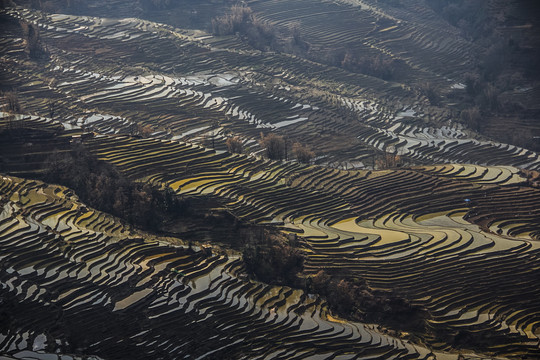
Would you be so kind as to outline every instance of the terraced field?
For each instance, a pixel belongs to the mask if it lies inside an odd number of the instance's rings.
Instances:
[[[445,328],[452,332],[466,331],[485,332],[502,338],[494,354],[511,355],[516,346],[523,347],[523,354],[536,352],[538,314],[531,296],[518,296],[517,288],[538,292],[534,284],[538,278],[538,230],[540,226],[540,194],[538,189],[527,187],[515,168],[462,165],[416,168],[404,171],[368,172],[341,172],[292,164],[288,166],[251,160],[246,157],[221,155],[186,145],[148,140],[134,142],[128,139],[97,137],[87,144],[102,159],[114,164],[127,174],[170,187],[180,194],[219,196],[229,209],[244,220],[259,223],[281,224],[283,231],[299,234],[307,243],[306,273],[314,273],[321,269],[344,271],[367,279],[373,287],[395,291],[430,310],[432,326]],[[510,316],[514,311],[528,313],[527,319]],[[465,218],[481,226],[470,224]],[[444,348],[445,344],[432,344]]]
[[[114,165],[131,178],[152,183],[159,187],[169,187],[182,196],[213,196],[235,215],[247,222],[280,226],[283,232],[296,234],[302,238],[306,259],[304,270],[307,275],[323,270],[366,279],[373,288],[395,292],[413,303],[427,309],[431,317],[428,321],[432,333],[467,334],[497,338],[497,345],[484,349],[493,355],[512,356],[538,353],[538,312],[534,299],[537,295],[540,217],[539,190],[528,186],[516,168],[467,165],[428,166],[396,171],[340,171],[295,164],[286,165],[237,155],[219,154],[201,147],[170,141],[100,135],[85,141],[85,145],[101,159]],[[426,336],[425,340],[436,350],[452,350],[448,345]]]
[[[0,8],[0,90],[14,92],[21,107],[13,112],[8,94],[1,99],[0,129],[0,359],[60,359],[93,355],[106,359],[204,359],[532,359],[540,357],[540,174],[540,153],[489,139],[466,127],[450,109],[434,106],[412,86],[427,80],[443,89],[462,88],[463,74],[473,67],[477,50],[450,25],[441,26],[434,13],[417,0],[394,6],[382,1],[247,0],[259,18],[281,28],[298,26],[313,54],[344,49],[397,60],[409,69],[407,77],[393,83],[285,53],[254,50],[237,35],[215,36],[201,30],[176,28],[165,24],[129,17],[135,11],[120,0],[94,11],[101,16],[112,8],[126,18],[55,14],[15,7]],[[221,242],[209,244],[152,234],[82,203],[71,189],[38,181],[58,154],[69,154],[76,148],[86,151],[130,180],[187,199],[212,202],[212,210],[229,214],[235,223],[279,232],[304,257],[299,288],[270,285],[250,279],[242,253]],[[333,300],[312,293],[320,275],[366,284],[366,294],[384,294],[422,312],[421,327],[410,334],[402,329],[339,318],[331,309]],[[317,152],[308,165],[289,159],[280,162],[264,159],[260,136],[272,133],[284,136],[289,150],[298,141]],[[28,57],[19,21],[38,28],[50,58],[37,61]],[[407,165],[376,171],[376,158],[389,153],[404,158]],[[238,135],[245,149],[243,154],[228,153],[226,140]]]
[[[282,53],[263,53],[243,48],[238,39],[214,37],[201,31],[176,29],[166,25],[135,19],[114,20],[84,16],[52,15],[20,9],[7,9],[3,15],[8,25],[3,43],[2,74],[4,88],[15,88],[25,111],[50,118],[52,105],[54,116],[65,123],[112,134],[135,134],[142,128],[153,137],[189,141],[225,150],[225,140],[232,135],[239,135],[248,151],[255,154],[262,150],[257,141],[262,133],[274,132],[286,136],[289,142],[300,142],[318,150],[317,163],[347,168],[373,165],[374,155],[392,148],[413,163],[467,162],[486,165],[509,165],[538,170],[540,159],[537,153],[512,145],[494,142],[474,135],[448,113],[429,106],[424,98],[405,86],[327,66]],[[15,21],[20,19],[35,24],[41,29],[41,36],[51,53],[51,60],[42,66],[26,60]]]
[[[376,55],[382,55],[403,61],[410,67],[408,74],[413,82],[419,82],[427,79],[443,82],[460,79],[462,74],[472,68],[475,48],[463,38],[455,28],[443,25],[431,10],[426,7],[423,1],[415,1],[400,2],[400,6],[387,5],[383,2],[366,0],[362,1],[347,0],[314,2],[306,0],[287,1],[281,0],[254,0],[246,2],[256,11],[260,12],[265,19],[284,26],[294,23],[299,25],[308,42],[317,49],[346,49]]]
[[[380,333],[373,326],[341,320],[330,316],[324,302],[319,298],[291,288],[271,286],[245,279],[239,255],[214,249],[215,253],[168,244],[166,240],[135,231],[110,216],[85,207],[69,189],[2,175],[0,179],[2,206],[0,221],[3,298],[13,298],[3,305],[5,311],[17,311],[17,327],[0,334],[0,352],[18,359],[45,356],[41,350],[55,348],[64,353],[96,354],[104,358],[180,358],[188,355],[206,358],[280,358],[284,359],[317,358],[351,359],[356,358],[390,359],[395,358],[426,358],[431,352],[424,348]],[[438,358],[447,358],[445,354],[437,353]]]

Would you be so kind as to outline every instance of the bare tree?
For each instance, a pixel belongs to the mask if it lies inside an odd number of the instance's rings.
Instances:
[[[420,85],[420,91],[429,101],[431,105],[439,105],[440,101],[441,101],[441,97],[437,88],[430,82],[425,82]]]
[[[461,111],[460,116],[463,121],[472,129],[476,131],[480,131],[482,125],[481,120],[481,113],[478,107],[475,107],[477,106],[467,109]]]
[[[313,159],[315,155],[313,151],[311,151],[308,147],[301,144],[297,142],[293,144],[292,150],[293,154],[298,161],[302,163],[309,163]]]
[[[50,99],[47,103],[48,114],[51,119],[54,119],[54,115],[56,114],[57,108],[57,104],[55,100]]]
[[[378,169],[386,169],[393,168],[397,167],[401,165],[401,157],[398,153],[397,147],[390,145],[384,149],[382,154],[375,160],[375,164]]]
[[[5,111],[9,113],[20,113],[22,110],[22,106],[21,106],[19,101],[18,96],[15,92],[4,92],[3,96],[5,100]]]
[[[154,130],[153,129],[150,125],[138,124],[137,125],[137,131],[140,136],[147,138],[152,134]]]
[[[49,55],[48,51],[42,43],[40,35],[39,28],[31,23],[30,23],[21,20],[20,25],[23,31],[25,43],[25,51],[31,59],[39,60],[40,59],[46,59]]]
[[[286,153],[286,146],[284,138],[281,136],[271,133],[266,136],[261,133],[260,145],[266,149],[266,154],[269,159],[277,160],[281,160],[285,157]]]
[[[229,137],[226,142],[227,147],[229,151],[229,152],[241,154],[243,151],[243,146],[242,142],[238,136],[234,136],[236,137]]]

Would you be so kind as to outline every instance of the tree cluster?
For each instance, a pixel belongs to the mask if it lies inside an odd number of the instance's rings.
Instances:
[[[263,230],[261,236],[244,247],[243,257],[247,270],[255,275],[261,281],[273,284],[286,284],[293,285],[298,282],[297,274],[302,271],[304,257],[297,248],[292,246],[279,234]]]
[[[136,130],[138,135],[139,135],[146,138],[150,137],[150,136],[154,131],[154,129],[149,125],[137,124]]]
[[[361,278],[346,278],[328,273],[324,270],[322,270],[308,278],[308,291],[314,292],[325,297],[331,309],[341,316],[365,322],[383,324],[394,328],[419,332],[423,332],[425,327],[424,319],[428,316],[422,309],[413,306],[405,299],[390,292],[382,291],[375,291],[369,287],[367,282]]]
[[[503,104],[499,96],[503,90],[496,87],[493,82],[484,80],[477,74],[469,73],[465,75],[465,85],[467,94],[473,103],[483,111],[491,111],[495,112],[499,110],[502,110]]]
[[[171,7],[172,1],[170,0],[140,0],[141,5],[145,8],[148,9],[160,10],[167,9]]]
[[[256,16],[250,7],[242,5],[235,5],[230,8],[229,13],[216,17],[212,21],[212,30],[215,35],[232,35],[238,33],[246,37],[248,43],[254,47],[263,50],[270,49],[274,47],[277,36],[277,29],[269,23]]]
[[[279,27],[274,24],[264,20],[257,16],[249,6],[241,5],[235,5],[230,8],[226,14],[212,18],[211,25],[213,34],[218,35],[232,35],[236,34],[240,36],[249,44],[253,47],[260,50],[266,51],[270,50],[279,51],[300,55],[305,55],[309,49],[309,44],[303,40],[300,30],[300,22],[293,22],[286,26]]]
[[[488,36],[492,33],[493,27],[489,20],[488,11],[488,0],[428,0],[427,3],[430,6],[446,20],[451,24],[461,29],[463,34],[473,39]]]
[[[390,58],[379,55],[376,56],[366,55],[350,49],[347,49],[344,54],[339,66],[349,71],[365,74],[389,81],[395,80],[398,78],[400,69],[403,64],[400,60]]]
[[[285,35],[286,41],[283,42],[280,47],[280,50],[285,52],[303,56],[309,51],[310,45],[304,39],[301,33],[300,22],[298,21],[294,21],[289,24],[287,31]]]
[[[491,125],[501,123],[499,119],[504,118],[511,128],[513,122],[520,123],[522,118],[531,118],[531,109],[527,109],[530,96],[515,96],[519,89],[533,87],[540,77],[540,69],[537,65],[540,49],[533,29],[537,28],[538,20],[536,16],[538,6],[533,2],[524,2],[519,4],[509,3],[493,8],[489,0],[428,0],[427,4],[444,19],[461,31],[461,35],[478,46],[475,68],[464,76],[465,94],[457,100],[462,104],[466,104],[460,111],[460,119],[472,129],[496,137],[500,141],[506,141],[535,150],[540,149],[540,142],[536,141],[532,134],[518,127],[509,131],[503,131]]]
[[[123,219],[138,227],[153,230],[158,230],[161,224],[171,216],[177,214],[183,214],[189,210],[189,206],[186,201],[180,200],[169,187],[164,191],[160,191],[147,184],[134,182],[125,177],[109,164],[99,161],[82,147],[78,147],[72,151],[54,152],[45,161],[45,169],[44,180],[51,183],[58,183],[73,189],[84,203],[99,210],[110,213]]]
[[[17,0],[17,4],[24,6],[29,6],[30,8],[42,10],[42,11],[52,13],[59,12],[66,13],[70,10],[82,10],[87,9],[89,1],[84,0]]]

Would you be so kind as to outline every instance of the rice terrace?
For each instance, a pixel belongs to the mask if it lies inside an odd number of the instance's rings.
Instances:
[[[532,0],[0,0],[0,360],[27,359],[254,359],[509,360],[540,359],[540,4]]]

